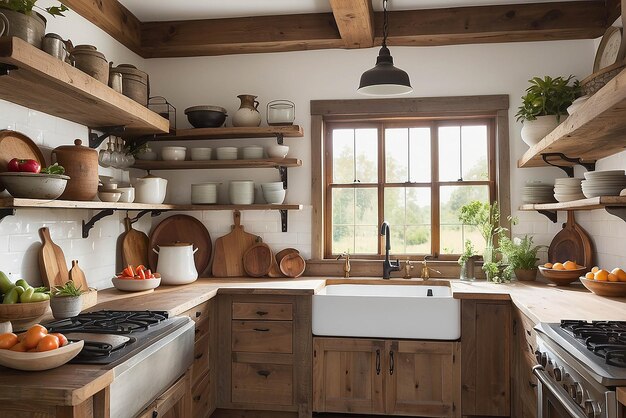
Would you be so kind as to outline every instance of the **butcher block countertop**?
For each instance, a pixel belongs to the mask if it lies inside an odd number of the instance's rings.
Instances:
[[[268,280],[243,278],[227,279],[200,279],[192,284],[181,286],[162,286],[153,291],[137,293],[127,293],[112,289],[106,289],[98,292],[98,305],[91,310],[107,309],[128,310],[166,310],[171,315],[178,315],[222,293],[237,294],[262,294],[313,295],[327,284],[354,283],[366,283],[392,285],[435,285],[442,280],[421,281],[417,279],[406,280],[402,279],[382,280],[373,278],[340,279],[316,277],[306,277],[297,279]],[[583,319],[626,320],[626,298],[603,298],[588,292],[581,286],[558,287],[537,282],[516,282],[508,284],[496,284],[479,281],[469,283],[454,280],[439,283],[450,286],[455,299],[510,300],[535,322],[557,322],[561,319]],[[18,401],[23,400],[52,405],[78,405],[109,385],[113,378],[112,373],[102,367],[82,365],[66,365],[59,368],[42,372],[22,372],[0,367],[0,401]]]

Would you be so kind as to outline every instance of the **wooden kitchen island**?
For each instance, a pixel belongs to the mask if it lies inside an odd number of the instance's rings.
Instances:
[[[626,320],[626,298],[601,298],[578,286],[558,287],[537,282],[516,282],[508,284],[495,284],[479,281],[467,283],[451,279],[450,284],[454,297],[462,301],[462,358],[473,352],[481,352],[491,341],[478,341],[468,334],[468,306],[483,313],[491,312],[499,316],[494,324],[487,318],[481,322],[475,322],[473,326],[487,326],[504,333],[507,347],[515,337],[532,342],[534,324],[541,322],[557,322],[563,319],[608,320]],[[22,372],[0,367],[0,416],[35,416],[106,417],[107,388],[113,380],[113,374],[104,367],[80,365],[66,365],[53,370],[41,372]],[[98,305],[91,310],[109,309],[126,310],[166,310],[171,315],[188,315],[200,325],[199,307],[214,300],[219,295],[227,295],[229,300],[244,305],[255,300],[254,296],[280,304],[282,298],[296,302],[309,301],[305,309],[290,314],[285,320],[309,322],[308,329],[310,333],[310,319],[303,312],[310,307],[310,296],[326,285],[327,278],[307,277],[287,280],[221,279],[200,279],[192,284],[181,286],[163,286],[154,291],[131,296],[115,289],[108,289],[98,292]],[[513,416],[526,416],[516,409],[516,403],[527,395],[515,393],[517,386],[528,386],[526,380],[517,385],[513,378],[512,393],[486,392],[496,397],[491,401],[492,415],[509,416],[503,410],[512,404]],[[531,361],[525,353],[515,353],[515,346],[526,347],[513,341],[511,354],[501,354],[494,359],[507,363],[505,376],[518,376],[523,365]],[[328,283],[359,282],[406,285],[423,283],[417,279],[394,279],[386,281],[370,278],[328,279]],[[479,404],[481,389],[466,362],[463,368],[464,376],[474,380],[475,386],[467,385],[469,393],[463,393],[463,409],[468,398]],[[294,415],[309,416],[311,412],[310,399],[291,399],[298,408],[277,408]],[[208,361],[215,361],[220,352],[231,348],[216,344]],[[207,311],[210,316],[225,315],[226,309]],[[295,362],[292,367],[311,367]],[[253,356],[241,354],[240,358]],[[217,339],[209,332],[211,339]],[[217,323],[212,328],[217,331]]]

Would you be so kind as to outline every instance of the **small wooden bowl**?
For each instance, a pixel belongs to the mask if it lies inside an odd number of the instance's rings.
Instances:
[[[583,274],[587,271],[587,267],[583,267],[573,270],[558,270],[550,269],[540,266],[539,269],[540,273],[547,279],[558,286],[565,286],[577,280]]]
[[[47,370],[58,367],[66,363],[75,357],[82,349],[85,342],[81,340],[76,342],[72,342],[63,347],[57,349],[44,352],[16,352],[8,350],[0,350],[0,365],[18,370],[31,371],[38,371]]]
[[[50,304],[49,300],[44,301],[27,303],[4,304],[0,304],[0,321],[15,320],[25,320],[37,318],[44,315]]]
[[[291,278],[295,278],[299,277],[304,273],[306,266],[306,262],[300,254],[296,253],[289,253],[280,260],[279,266],[282,273],[286,276]]]
[[[580,277],[580,280],[585,287],[590,291],[595,294],[600,296],[613,297],[622,297],[626,296],[626,282],[619,282],[599,281],[587,279],[584,277]]]

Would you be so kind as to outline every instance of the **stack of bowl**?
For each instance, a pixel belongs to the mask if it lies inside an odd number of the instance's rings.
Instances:
[[[219,160],[236,160],[237,158],[237,148],[235,147],[218,147],[216,152],[218,161]]]
[[[286,191],[283,187],[283,182],[277,182],[262,183],[261,187],[262,187],[263,194],[265,201],[269,204],[282,204],[285,198]]]
[[[243,148],[243,159],[262,159],[263,157],[263,147],[259,146],[248,146]]]
[[[230,181],[229,194],[231,204],[236,205],[248,205],[254,203],[254,182],[249,180],[244,180],[240,181]]]
[[[523,187],[522,194],[522,201],[527,204],[544,203],[550,203],[554,202],[554,186],[550,184],[545,184],[539,181],[535,181],[533,182],[529,182]]]
[[[624,170],[609,170],[605,171],[593,171],[584,173],[585,179],[581,183],[583,193],[585,197],[590,198],[601,196],[619,196],[622,189],[626,188],[626,176]]]
[[[208,183],[191,184],[191,204],[213,204],[217,203],[217,187],[222,183],[206,182]]]
[[[554,191],[554,195],[555,199],[559,202],[564,202],[582,199],[586,198],[585,197],[582,192],[581,185],[582,178],[573,178],[567,177],[565,178],[557,178],[555,181]]]

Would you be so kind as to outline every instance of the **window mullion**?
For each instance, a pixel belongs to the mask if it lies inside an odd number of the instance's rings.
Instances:
[[[385,151],[386,147],[385,136],[385,124],[381,122],[378,125],[378,164],[379,168],[378,175],[378,185],[377,189],[378,193],[378,217],[377,234],[379,235],[378,242],[378,254],[382,256],[383,252],[382,240],[378,232],[378,228],[384,220],[384,187],[386,179],[386,158]]]
[[[431,254],[434,256],[438,255],[440,247],[440,234],[441,230],[440,217],[440,196],[439,173],[439,156],[438,123],[434,120],[431,125],[431,208]]]

